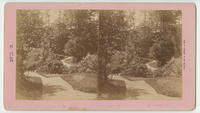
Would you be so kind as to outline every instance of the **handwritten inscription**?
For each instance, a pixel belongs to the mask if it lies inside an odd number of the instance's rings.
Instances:
[[[185,47],[185,39],[183,42],[183,68],[185,71],[185,65],[186,57],[185,59],[186,54]]]
[[[9,47],[10,48],[9,55],[9,60],[12,64],[14,60],[14,58],[13,45],[14,44],[10,44]]]

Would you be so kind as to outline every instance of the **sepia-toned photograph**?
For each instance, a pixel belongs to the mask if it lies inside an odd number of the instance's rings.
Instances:
[[[16,100],[178,100],[182,99],[182,14],[181,10],[89,10],[74,10],[17,10],[16,14]]]

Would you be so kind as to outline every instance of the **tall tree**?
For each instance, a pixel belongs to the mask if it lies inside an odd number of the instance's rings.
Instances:
[[[68,41],[65,48],[65,52],[67,55],[71,55],[77,58],[78,62],[79,61],[89,53],[93,54],[97,52],[97,33],[98,33],[97,29],[98,23],[97,12],[94,10],[77,10],[73,11],[74,14],[73,18],[74,22],[73,20],[74,27],[72,31],[74,36]],[[73,45],[69,43],[73,43],[77,45],[72,47],[71,49],[69,45]]]
[[[154,13],[158,15],[157,17],[159,24],[159,28],[158,26],[159,31],[158,36],[154,39],[156,39],[154,45],[153,47],[152,45],[152,53],[154,57],[155,58],[161,62],[161,65],[163,65],[173,57],[177,57],[181,56],[181,11],[167,10],[165,11],[157,11]],[[170,46],[172,47],[169,47]]]
[[[102,10],[100,10],[99,13],[99,23],[98,48],[98,81],[99,93],[103,92],[103,88],[104,89],[107,82],[107,78],[108,72],[106,66],[107,68],[107,65],[110,61],[111,57],[116,51],[120,51],[125,50],[125,47],[127,34],[127,24],[124,17],[125,17],[124,11],[103,10]]]
[[[44,32],[43,26],[43,22],[41,17],[40,16],[40,12],[37,10],[17,10],[17,43],[16,47],[17,55],[17,72],[21,72],[17,74],[17,77],[21,76],[22,78],[24,73],[24,68],[25,66],[23,64],[23,60],[26,59],[28,52],[30,52],[33,48],[37,48],[40,47],[40,42],[41,38],[43,35],[43,30]]]

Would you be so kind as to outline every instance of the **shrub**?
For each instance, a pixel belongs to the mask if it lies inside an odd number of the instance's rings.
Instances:
[[[70,73],[69,67],[68,69],[65,65],[64,67],[63,65],[62,74],[66,74]]]
[[[156,43],[151,47],[150,52],[150,56],[151,56],[158,60],[159,61],[161,66],[163,66],[165,64],[174,56],[175,52],[174,45],[172,41],[170,40],[161,40],[160,42]]]
[[[23,62],[25,70],[32,71],[38,68],[37,67],[39,64],[40,66],[41,60],[41,53],[42,53],[41,49],[37,49],[37,47],[35,50],[35,48],[31,50],[27,55],[26,60],[25,58]]]
[[[146,65],[142,64],[138,64],[137,66],[136,64],[136,74],[135,72],[136,76],[137,77],[146,77],[146,73],[147,69]]]
[[[78,69],[79,69],[77,65],[74,65],[69,68],[68,69],[68,73],[75,73],[79,72]]]
[[[50,61],[45,63],[41,65],[38,69],[39,72],[45,72],[54,74],[58,73],[59,74],[63,73],[64,69],[66,72],[67,68],[66,70],[65,68],[61,61],[57,60],[52,60]]]
[[[95,44],[93,43],[90,45],[87,44],[89,43],[84,43],[83,39],[87,37],[74,37],[74,38],[69,40],[65,45],[64,48],[64,52],[66,55],[75,57],[77,60],[77,61],[81,61],[83,57],[84,58],[87,54],[88,52],[92,52],[92,49],[95,47],[91,48],[93,47],[87,47],[90,46],[97,46],[92,44]]]
[[[125,65],[124,65],[126,61],[126,53],[124,52],[117,51],[113,54],[115,55],[112,55],[110,62],[107,64],[107,68],[108,72],[113,74],[120,73],[123,69]]]
[[[137,77],[151,77],[152,76],[152,72],[149,70],[145,64],[139,64],[141,63],[137,64],[135,68],[136,68],[135,75]]]
[[[152,77],[152,75],[153,73],[148,69],[146,65],[141,63],[136,63],[138,64],[133,64],[127,67],[128,68],[124,70],[123,73],[125,75],[136,77]]]
[[[49,72],[52,73],[60,73],[58,74],[62,73],[64,65],[63,67],[63,65],[61,61],[57,60],[54,60],[48,63]]]
[[[77,70],[80,72],[96,72],[97,70],[98,63],[97,62],[97,55],[86,54],[88,55],[82,59],[78,64],[77,66]]]
[[[41,64],[37,69],[38,72],[48,72],[48,68],[47,64]]]

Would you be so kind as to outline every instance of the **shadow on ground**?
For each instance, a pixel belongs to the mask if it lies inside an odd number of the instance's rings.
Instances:
[[[145,94],[150,94],[148,93],[143,89],[128,89],[127,92],[127,96],[130,97],[135,97]]]

